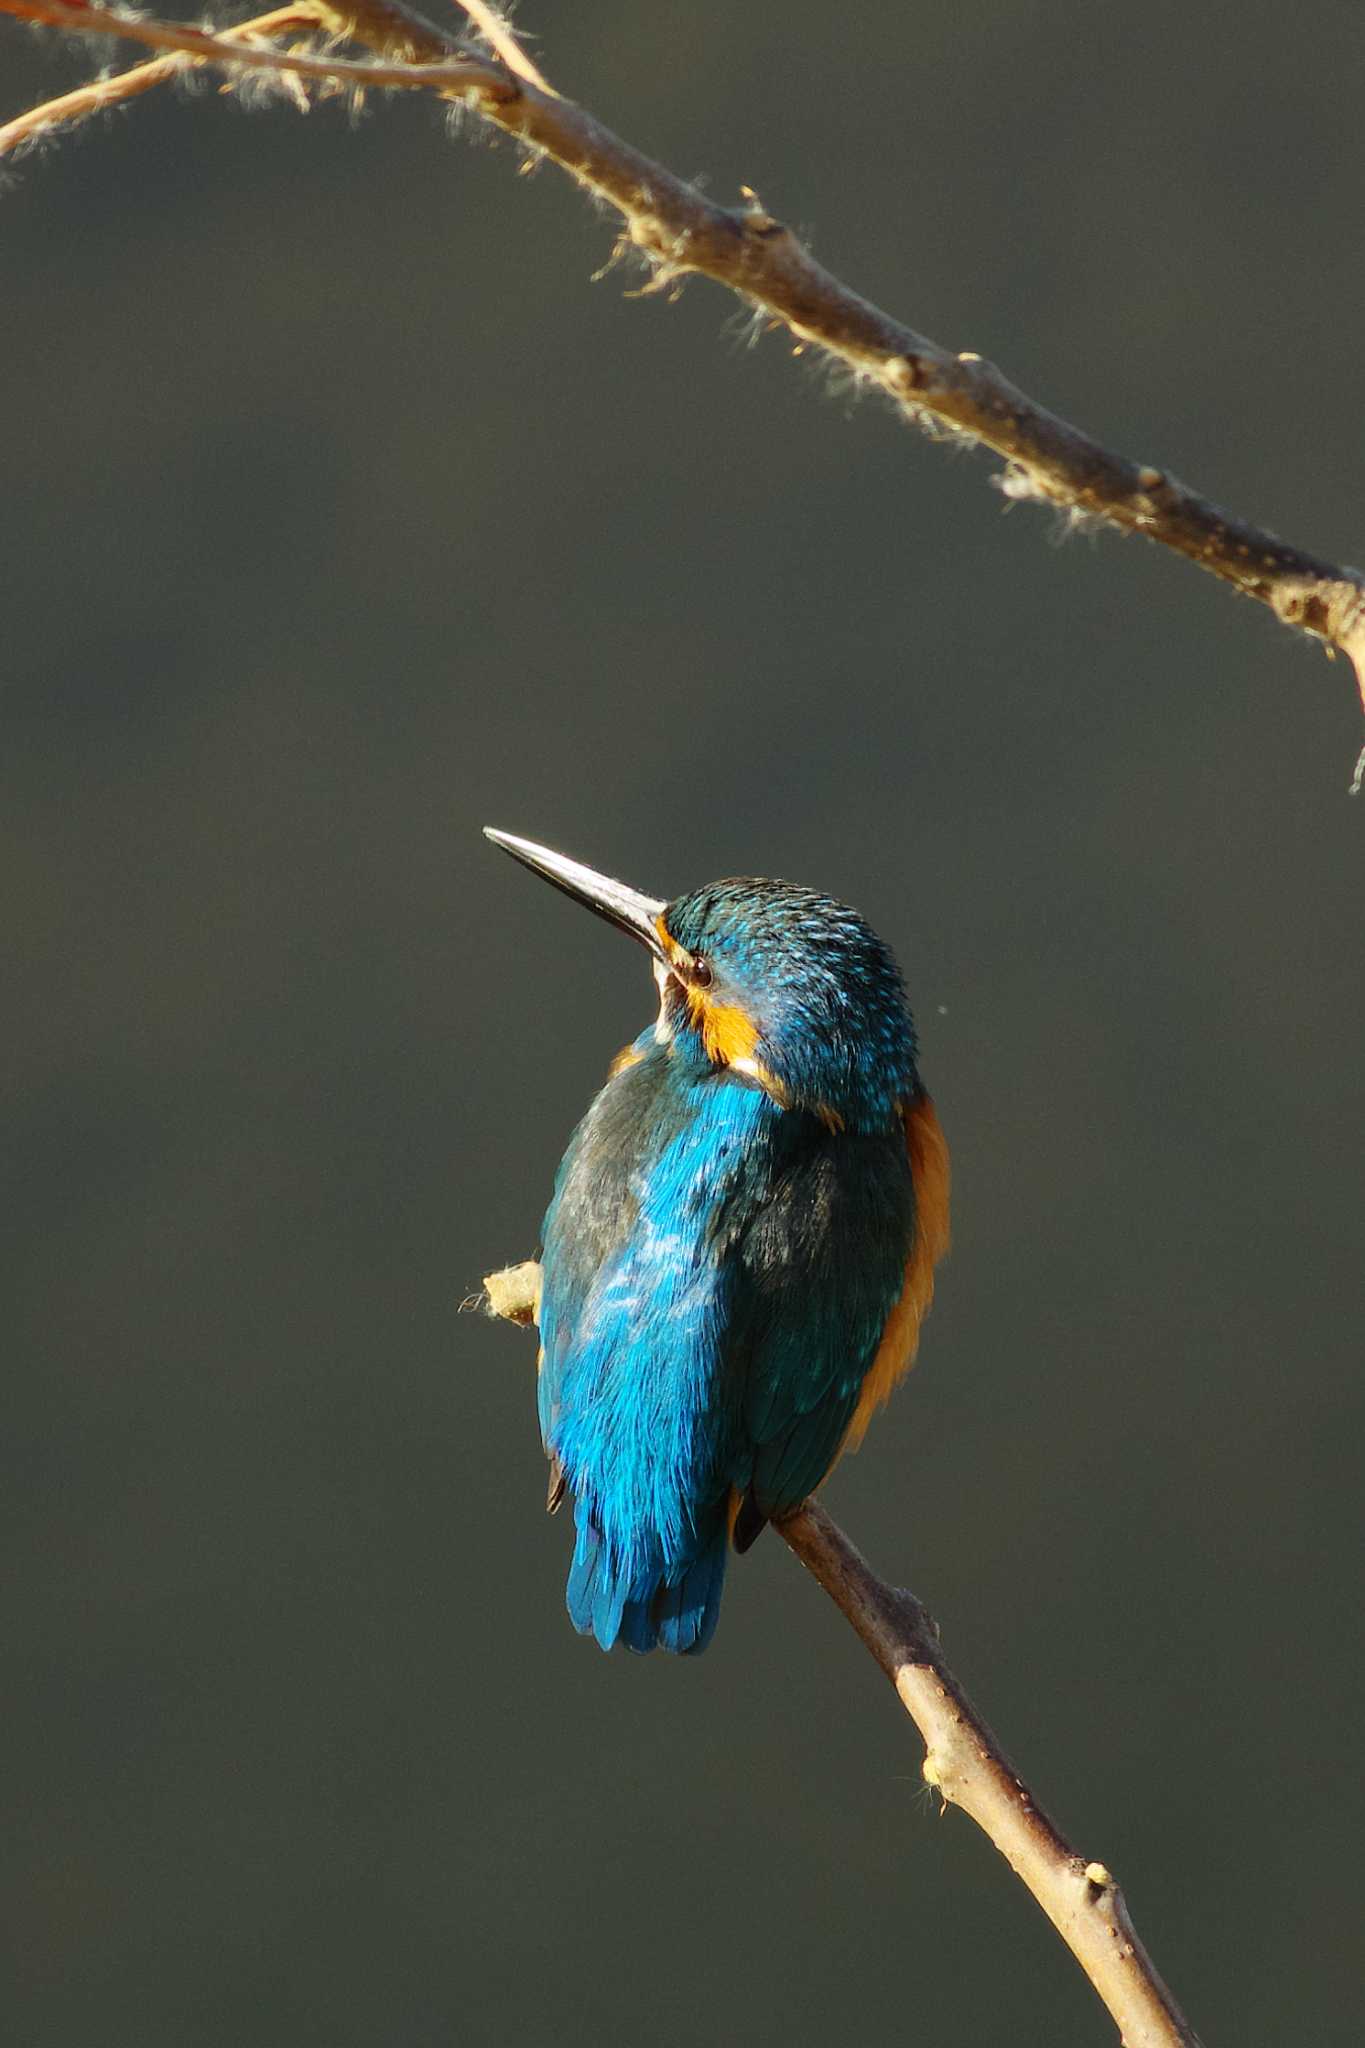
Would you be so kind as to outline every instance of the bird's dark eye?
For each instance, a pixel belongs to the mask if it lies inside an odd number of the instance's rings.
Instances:
[[[713,981],[713,973],[709,961],[703,956],[698,955],[693,958],[689,978],[694,986],[704,989],[710,987]]]

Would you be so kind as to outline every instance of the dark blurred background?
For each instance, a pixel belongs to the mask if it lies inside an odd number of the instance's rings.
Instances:
[[[1113,2033],[1057,1939],[969,1821],[929,1811],[913,1732],[841,1619],[771,1538],[734,1572],[718,1642],[699,1662],[603,1658],[561,1610],[568,1530],[544,1518],[528,1338],[456,1310],[488,1268],[530,1254],[558,1153],[611,1054],[653,1008],[640,957],[483,844],[484,821],[549,841],[661,895],[734,870],[795,876],[857,901],[901,952],[957,1169],[956,1242],[917,1372],[828,1501],[877,1564],[932,1604],[963,1677],[1077,1844],[1120,1874],[1145,1937],[1210,2044],[1357,2040],[1360,1878],[1358,1521],[1361,1364],[1361,805],[1345,796],[1360,720],[1348,673],[1157,549],[1056,536],[987,488],[988,466],[917,440],[875,403],[852,406],[700,282],[672,306],[599,269],[613,235],[552,168],[520,180],[512,149],[450,142],[429,102],[249,114],[210,85],[155,99],[23,163],[4,195],[4,691],[0,847],[5,963],[7,1546],[5,1643],[7,2040],[55,2044],[813,2043],[885,2040],[1087,2048]],[[1096,8],[1079,0],[677,9],[529,0],[521,18],[556,83],[721,199],[750,183],[847,279],[946,344],[985,352],[1048,404],[1305,546],[1361,559],[1365,281],[1359,258],[1365,20],[1356,0]],[[95,57],[3,23],[5,111],[71,84]]]

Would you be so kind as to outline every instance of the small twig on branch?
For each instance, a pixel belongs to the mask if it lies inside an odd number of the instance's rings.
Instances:
[[[545,93],[553,95],[553,89],[524,51],[502,14],[486,0],[455,0],[471,21],[510,70]]]
[[[97,33],[133,41],[147,47],[179,51],[232,71],[248,68],[360,87],[428,88],[453,97],[475,92],[481,105],[518,97],[520,89],[498,66],[477,57],[458,57],[435,63],[379,62],[293,52],[252,41],[233,42],[228,32],[217,34],[178,24],[83,6],[76,0],[0,0],[0,12],[84,34]],[[319,24],[330,28],[335,10],[319,5]]]
[[[71,128],[98,112],[142,94],[207,61],[173,53],[132,67],[125,71],[97,79],[26,111],[0,128],[0,158],[12,152],[23,143],[57,128]],[[319,15],[306,4],[283,7],[222,31],[224,40],[281,35],[297,28],[318,27]]]
[[[891,1682],[927,1746],[922,1775],[947,1804],[959,1806],[976,1821],[1024,1883],[1065,1941],[1118,2027],[1123,2048],[1200,2048],[1199,2040],[1164,1984],[1132,1925],[1121,1890],[1105,1865],[1085,1858],[1068,1843],[1020,1778],[944,1659],[935,1623],[912,1594],[885,1585],[821,1506],[813,1498],[776,1527],[788,1545],[837,1605]],[[539,1305],[540,1268],[528,1262],[490,1275],[483,1281],[490,1314],[525,1325],[533,1324]]]
[[[0,0],[0,12],[78,32],[112,35],[222,63],[332,80],[341,85],[425,89],[466,102],[480,116],[554,162],[623,217],[624,239],[651,266],[657,288],[696,273],[718,282],[892,400],[905,419],[982,444],[1006,460],[1001,487],[1009,498],[1039,500],[1079,519],[1100,521],[1168,546],[1351,662],[1365,709],[1365,574],[1309,554],[1220,509],[1158,467],[1120,457],[1028,397],[978,354],[946,350],[877,308],[818,265],[790,229],[767,213],[751,193],[742,209],[724,209],[620,138],[583,109],[536,82],[521,51],[491,60],[452,50],[451,40],[395,0],[326,0],[319,10],[328,26],[382,53],[379,62],[301,55],[66,0]],[[1365,778],[1363,749],[1353,789]]]

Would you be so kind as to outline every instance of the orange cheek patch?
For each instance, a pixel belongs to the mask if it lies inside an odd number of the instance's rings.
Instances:
[[[701,991],[689,990],[689,1006],[693,1012],[694,1021],[700,1030],[708,1057],[715,1062],[726,1064],[752,1060],[758,1043],[758,1031],[751,1019],[737,1006],[709,1002]]]
[[[708,1059],[717,1065],[736,1066],[753,1078],[779,1105],[788,1105],[788,1095],[776,1076],[754,1058],[759,1040],[758,1026],[740,1006],[716,1001],[686,977],[692,956],[672,937],[661,914],[655,922],[662,944],[682,987],[692,1028],[700,1034]],[[817,1106],[816,1111],[831,1129],[843,1127],[835,1112]]]
[[[701,1034],[708,1058],[715,1064],[733,1067],[752,1078],[775,1102],[784,1107],[790,1105],[787,1091],[775,1075],[754,1057],[760,1034],[751,1018],[740,1007],[711,1002],[702,991],[690,987],[688,991],[689,1012],[695,1027]]]
[[[929,1309],[934,1293],[934,1268],[948,1249],[950,1238],[950,1168],[947,1144],[929,1096],[923,1094],[905,1113],[906,1139],[916,1197],[916,1227],[901,1296],[892,1310],[841,1449],[857,1450],[875,1411],[884,1403],[914,1361],[922,1322]]]

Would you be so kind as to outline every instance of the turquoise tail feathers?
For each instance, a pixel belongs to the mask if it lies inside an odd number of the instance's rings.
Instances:
[[[566,1591],[568,1613],[580,1634],[593,1635],[605,1651],[618,1643],[640,1654],[660,1648],[676,1655],[699,1654],[710,1642],[718,1621],[727,1561],[727,1534],[723,1518],[699,1555],[669,1571],[660,1566],[626,1571],[611,1553],[586,1510],[576,1512],[577,1538]]]
[[[681,1578],[659,1590],[652,1607],[660,1648],[678,1654],[699,1654],[710,1642],[718,1621],[728,1554],[727,1532],[723,1524],[704,1552],[687,1566]]]

